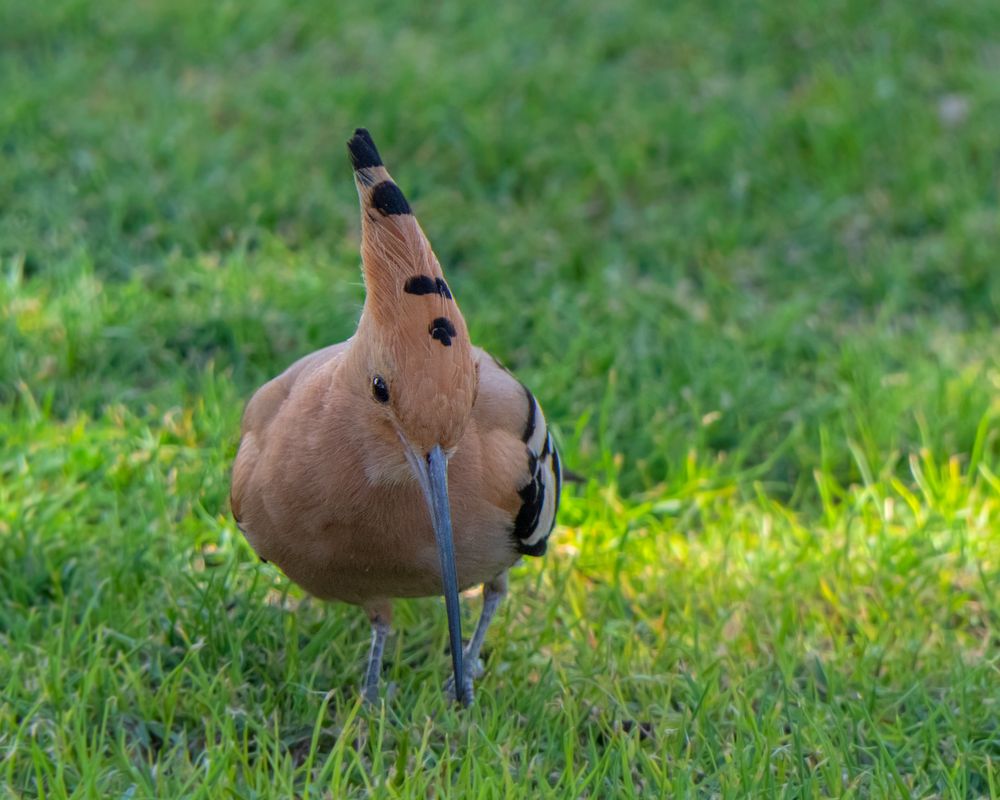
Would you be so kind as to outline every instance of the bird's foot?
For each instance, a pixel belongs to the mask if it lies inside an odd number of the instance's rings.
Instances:
[[[362,687],[361,694],[366,706],[377,708],[383,698],[386,704],[391,703],[398,693],[398,686],[396,682],[389,682],[386,686],[384,694],[384,698],[380,695],[379,686],[375,685]]]
[[[465,673],[463,677],[463,686],[466,705],[472,705],[474,696],[473,681],[482,677],[485,673],[485,669],[482,660],[478,659],[466,661]],[[444,691],[446,698],[450,701],[455,701],[457,697],[455,689],[455,677],[453,673],[446,681],[444,687]]]

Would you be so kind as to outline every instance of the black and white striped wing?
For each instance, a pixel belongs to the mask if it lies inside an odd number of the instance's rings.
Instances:
[[[513,534],[518,552],[530,556],[541,556],[546,552],[548,539],[554,526],[562,487],[562,473],[559,455],[539,404],[530,391],[524,386],[527,406],[527,416],[523,437],[530,480],[517,490],[522,503],[514,522]]]

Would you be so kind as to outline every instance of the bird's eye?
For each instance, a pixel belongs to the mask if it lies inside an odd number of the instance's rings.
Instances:
[[[372,380],[372,388],[373,396],[381,403],[386,403],[389,399],[389,390],[384,380],[381,376],[375,375]]]

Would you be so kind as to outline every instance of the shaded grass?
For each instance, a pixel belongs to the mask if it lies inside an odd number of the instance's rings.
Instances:
[[[9,796],[425,796],[450,790],[457,796],[1000,796],[997,579],[1000,542],[998,179],[1000,20],[992,4],[812,3],[795,5],[594,3],[574,14],[538,3],[476,10],[454,2],[417,14],[399,3],[373,11],[259,0],[250,6],[150,2],[119,10],[98,2],[0,7],[0,317],[4,346],[0,351],[0,785]],[[590,479],[567,497],[551,557],[519,568],[490,647],[476,710],[462,714],[444,706],[437,690],[447,670],[445,618],[434,600],[400,603],[386,666],[396,694],[374,713],[356,702],[368,627],[354,610],[312,603],[249,553],[227,513],[228,476],[243,402],[255,386],[304,352],[350,334],[361,302],[355,199],[342,143],[356,124],[368,125],[435,244],[477,342],[503,358],[540,396],[571,465]]]

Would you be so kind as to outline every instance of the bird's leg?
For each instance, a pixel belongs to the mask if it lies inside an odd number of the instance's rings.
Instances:
[[[483,607],[474,633],[468,644],[464,649],[464,676],[466,696],[471,699],[473,695],[473,680],[481,676],[483,670],[479,661],[479,654],[489,626],[507,592],[508,585],[507,572],[506,571],[483,585]],[[450,697],[455,695],[454,675],[446,682],[445,691]]]
[[[466,669],[467,674],[473,672],[473,665],[477,663],[487,630],[495,614],[506,594],[508,586],[507,573],[504,573],[483,585],[483,608],[474,633],[465,650],[465,655],[470,665]]]
[[[367,703],[374,705],[378,702],[383,654],[386,640],[391,628],[391,606],[383,605],[377,607],[366,608],[372,628],[372,638],[365,678],[363,693]]]

